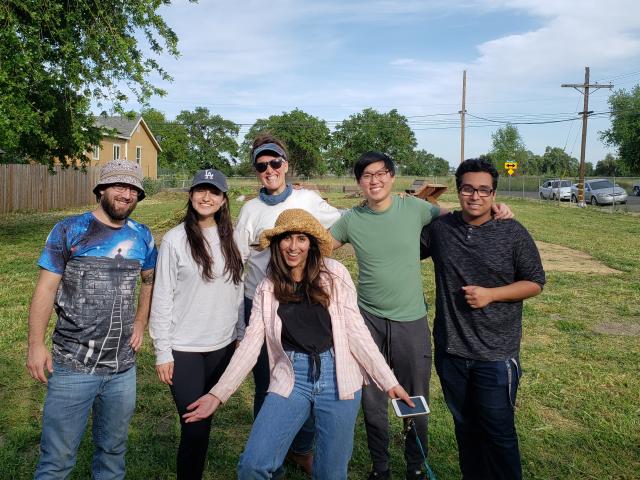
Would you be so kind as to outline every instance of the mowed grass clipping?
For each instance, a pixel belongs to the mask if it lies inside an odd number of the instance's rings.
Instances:
[[[640,322],[640,217],[507,199],[519,221],[529,229],[535,239],[583,251],[621,273],[611,274],[549,272],[543,294],[525,303],[521,360],[524,371],[518,395],[517,419],[525,479],[640,479],[640,338],[635,333]],[[30,379],[25,367],[28,307],[38,273],[36,262],[50,228],[62,218],[84,209],[40,214],[14,214],[0,217],[0,442],[0,479],[31,479],[37,459],[45,387]],[[137,410],[131,425],[127,458],[127,479],[175,479],[175,457],[179,432],[178,418],[168,388],[156,379],[152,344],[147,336],[138,360],[138,387]],[[252,425],[252,384],[249,377],[242,387],[215,416],[205,474],[206,479],[231,479]],[[460,478],[452,419],[444,404],[437,377],[433,371],[431,383],[430,449],[429,462],[439,479]],[[187,195],[162,193],[140,203],[133,216],[150,226],[157,240],[181,218]],[[365,479],[371,466],[361,417],[357,423],[354,453],[350,466],[350,478]],[[391,451],[394,476],[404,478],[402,423],[391,415],[392,430]],[[90,429],[80,447],[77,466],[71,478],[89,479],[92,450]],[[423,263],[423,281],[428,302],[434,304],[433,266],[429,260]],[[360,201],[337,193],[325,194],[336,207],[347,208]],[[356,260],[347,248],[335,253],[356,277]],[[305,476],[290,467],[286,478],[301,479]],[[232,195],[252,193],[248,186],[237,186]],[[232,211],[235,217],[242,204],[232,199]],[[445,194],[444,201],[456,202],[455,196]],[[615,323],[616,330],[605,327]]]

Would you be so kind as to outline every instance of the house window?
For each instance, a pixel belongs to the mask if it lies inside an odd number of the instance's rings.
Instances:
[[[142,147],[140,146],[136,146],[136,161],[139,165],[141,163]]]
[[[113,147],[113,159],[116,160],[120,159],[120,145],[118,144],[114,144]]]
[[[93,160],[99,160],[100,145],[95,145],[93,148],[93,154],[92,156]]]

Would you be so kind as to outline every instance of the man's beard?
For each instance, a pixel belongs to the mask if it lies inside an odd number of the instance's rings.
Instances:
[[[133,200],[126,209],[119,211],[116,210],[115,205],[115,199],[110,202],[106,195],[103,194],[100,200],[100,204],[102,208],[109,217],[114,221],[121,221],[127,219],[132,212],[135,208],[137,204],[137,200]]]

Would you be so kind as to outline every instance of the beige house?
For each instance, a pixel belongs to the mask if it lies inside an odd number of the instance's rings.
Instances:
[[[91,160],[91,166],[100,166],[114,159],[123,159],[136,162],[140,164],[145,177],[157,179],[158,163],[158,153],[162,150],[142,116],[132,119],[122,116],[96,116],[95,125],[116,131],[111,135],[104,136],[100,145],[95,147],[88,155]]]

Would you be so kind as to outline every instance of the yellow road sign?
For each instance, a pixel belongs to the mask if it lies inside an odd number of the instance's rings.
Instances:
[[[514,173],[518,166],[517,162],[506,162],[504,163],[504,167],[507,171],[507,172],[510,176]]]

